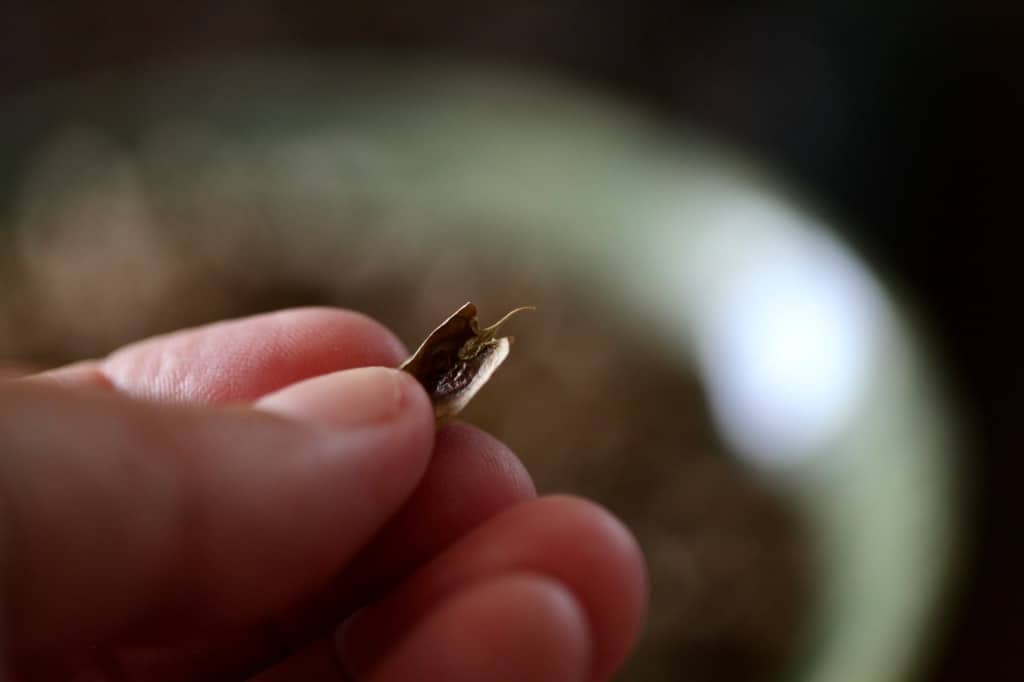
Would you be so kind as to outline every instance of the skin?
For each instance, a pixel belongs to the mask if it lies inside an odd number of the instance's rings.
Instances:
[[[609,679],[627,656],[642,624],[646,602],[645,568],[637,544],[622,524],[592,502],[568,496],[537,497],[529,475],[508,448],[479,430],[458,422],[435,432],[430,402],[415,380],[393,369],[407,352],[388,330],[363,315],[332,309],[299,309],[201,327],[132,344],[108,357],[26,377],[0,379],[0,553],[2,658],[8,679],[329,681],[465,680],[598,681]]]

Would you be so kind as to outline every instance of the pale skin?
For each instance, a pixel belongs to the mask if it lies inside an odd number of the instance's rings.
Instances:
[[[436,431],[429,399],[413,378],[394,369],[408,353],[385,327],[355,312],[318,308],[286,311],[202,327],[133,344],[107,357],[23,378],[0,378],[0,543],[2,679],[336,681],[464,681],[597,682],[609,679],[625,660],[641,627],[646,604],[646,578],[642,555],[629,532],[607,510],[571,496],[537,496],[531,479],[515,455],[491,436],[459,422]]]

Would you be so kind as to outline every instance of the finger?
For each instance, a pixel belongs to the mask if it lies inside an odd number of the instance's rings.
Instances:
[[[326,308],[301,308],[222,322],[151,338],[120,349],[104,360],[52,370],[41,376],[51,381],[58,380],[68,385],[88,385],[114,387],[129,395],[166,401],[214,404],[250,401],[295,382],[332,371],[363,366],[396,366],[405,355],[405,349],[389,330],[366,316],[348,311]]]
[[[431,613],[402,640],[368,678],[368,682],[401,682],[412,679],[428,682],[472,682],[483,680],[498,682],[582,682],[587,674],[590,644],[586,616],[570,591],[552,579],[530,576],[508,576],[468,588]]]
[[[415,381],[395,370],[362,369],[328,375],[297,384],[263,401],[262,410],[294,417],[289,419],[255,410],[212,411],[135,402],[113,394],[84,393],[28,384],[0,387],[0,434],[6,445],[0,462],[0,491],[4,509],[0,551],[5,558],[3,615],[15,654],[30,659],[74,646],[86,647],[133,633],[214,632],[264,620],[322,585],[394,514],[415,487],[426,466],[433,443],[433,417],[428,398]],[[309,396],[330,402],[330,407],[317,404]]]
[[[646,605],[646,579],[642,556],[632,536],[616,519],[592,503],[569,497],[550,497],[520,504],[490,520],[437,557],[377,604],[369,606],[351,618],[338,642],[343,655],[358,680],[370,677],[382,666],[393,642],[407,635],[413,626],[448,597],[466,586],[513,572],[527,572],[549,576],[567,587],[584,608],[593,644],[590,680],[607,680],[622,663],[640,629]]]
[[[445,600],[412,627],[406,636],[393,643],[380,665],[361,680],[368,682],[404,682],[409,679],[424,682],[475,682],[482,680],[497,682],[572,682],[586,679],[591,647],[586,616],[571,592],[559,583],[543,576],[524,574],[509,574],[469,586]],[[256,678],[253,682],[289,682],[293,680],[324,682],[351,679],[344,670],[331,638],[326,638]]]
[[[357,608],[391,588],[399,579],[499,512],[535,495],[531,480],[516,456],[493,437],[465,424],[452,424],[439,432],[429,466],[417,488],[399,512],[323,590],[319,590],[281,616],[236,638],[220,634],[204,646],[147,648],[119,652],[117,670],[123,679],[238,679],[270,665],[290,651],[300,650],[343,620]]]
[[[438,432],[434,453],[427,471],[416,490],[402,508],[332,583],[330,589],[317,595],[283,620],[277,630],[293,648],[309,641],[357,609],[393,587],[403,577],[431,559],[445,548],[496,514],[522,501],[536,497],[533,483],[523,464],[506,446],[487,434],[466,424],[454,423]]]
[[[361,314],[328,308],[308,308],[284,311],[210,325],[141,342],[117,351],[104,362],[103,369],[117,387],[133,395],[169,400],[209,403],[249,401],[302,379],[346,368],[375,365],[395,366],[405,354],[400,342],[380,324]]]

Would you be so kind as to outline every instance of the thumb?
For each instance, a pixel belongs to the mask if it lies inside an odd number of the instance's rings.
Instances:
[[[5,600],[1,612],[12,655],[27,658],[114,640],[121,634],[192,632],[257,622],[325,583],[403,503],[423,474],[433,443],[433,414],[423,389],[403,372],[363,367],[307,380],[264,398],[254,409],[203,409],[145,403],[115,395],[24,383],[0,384],[0,542]]]

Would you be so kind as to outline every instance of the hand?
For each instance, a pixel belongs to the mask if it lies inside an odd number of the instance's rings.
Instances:
[[[393,368],[406,353],[389,332],[362,315],[327,309],[302,309],[212,325],[134,344],[106,358],[0,384],[0,576],[4,590],[0,616],[4,660],[10,680],[61,679],[161,680],[202,679],[417,681],[525,680],[558,682],[608,680],[629,651],[642,621],[646,590],[642,558],[631,535],[610,515],[590,502],[563,496],[536,498],[529,476],[510,450],[478,430],[457,423],[435,433],[429,399],[414,380]]]

